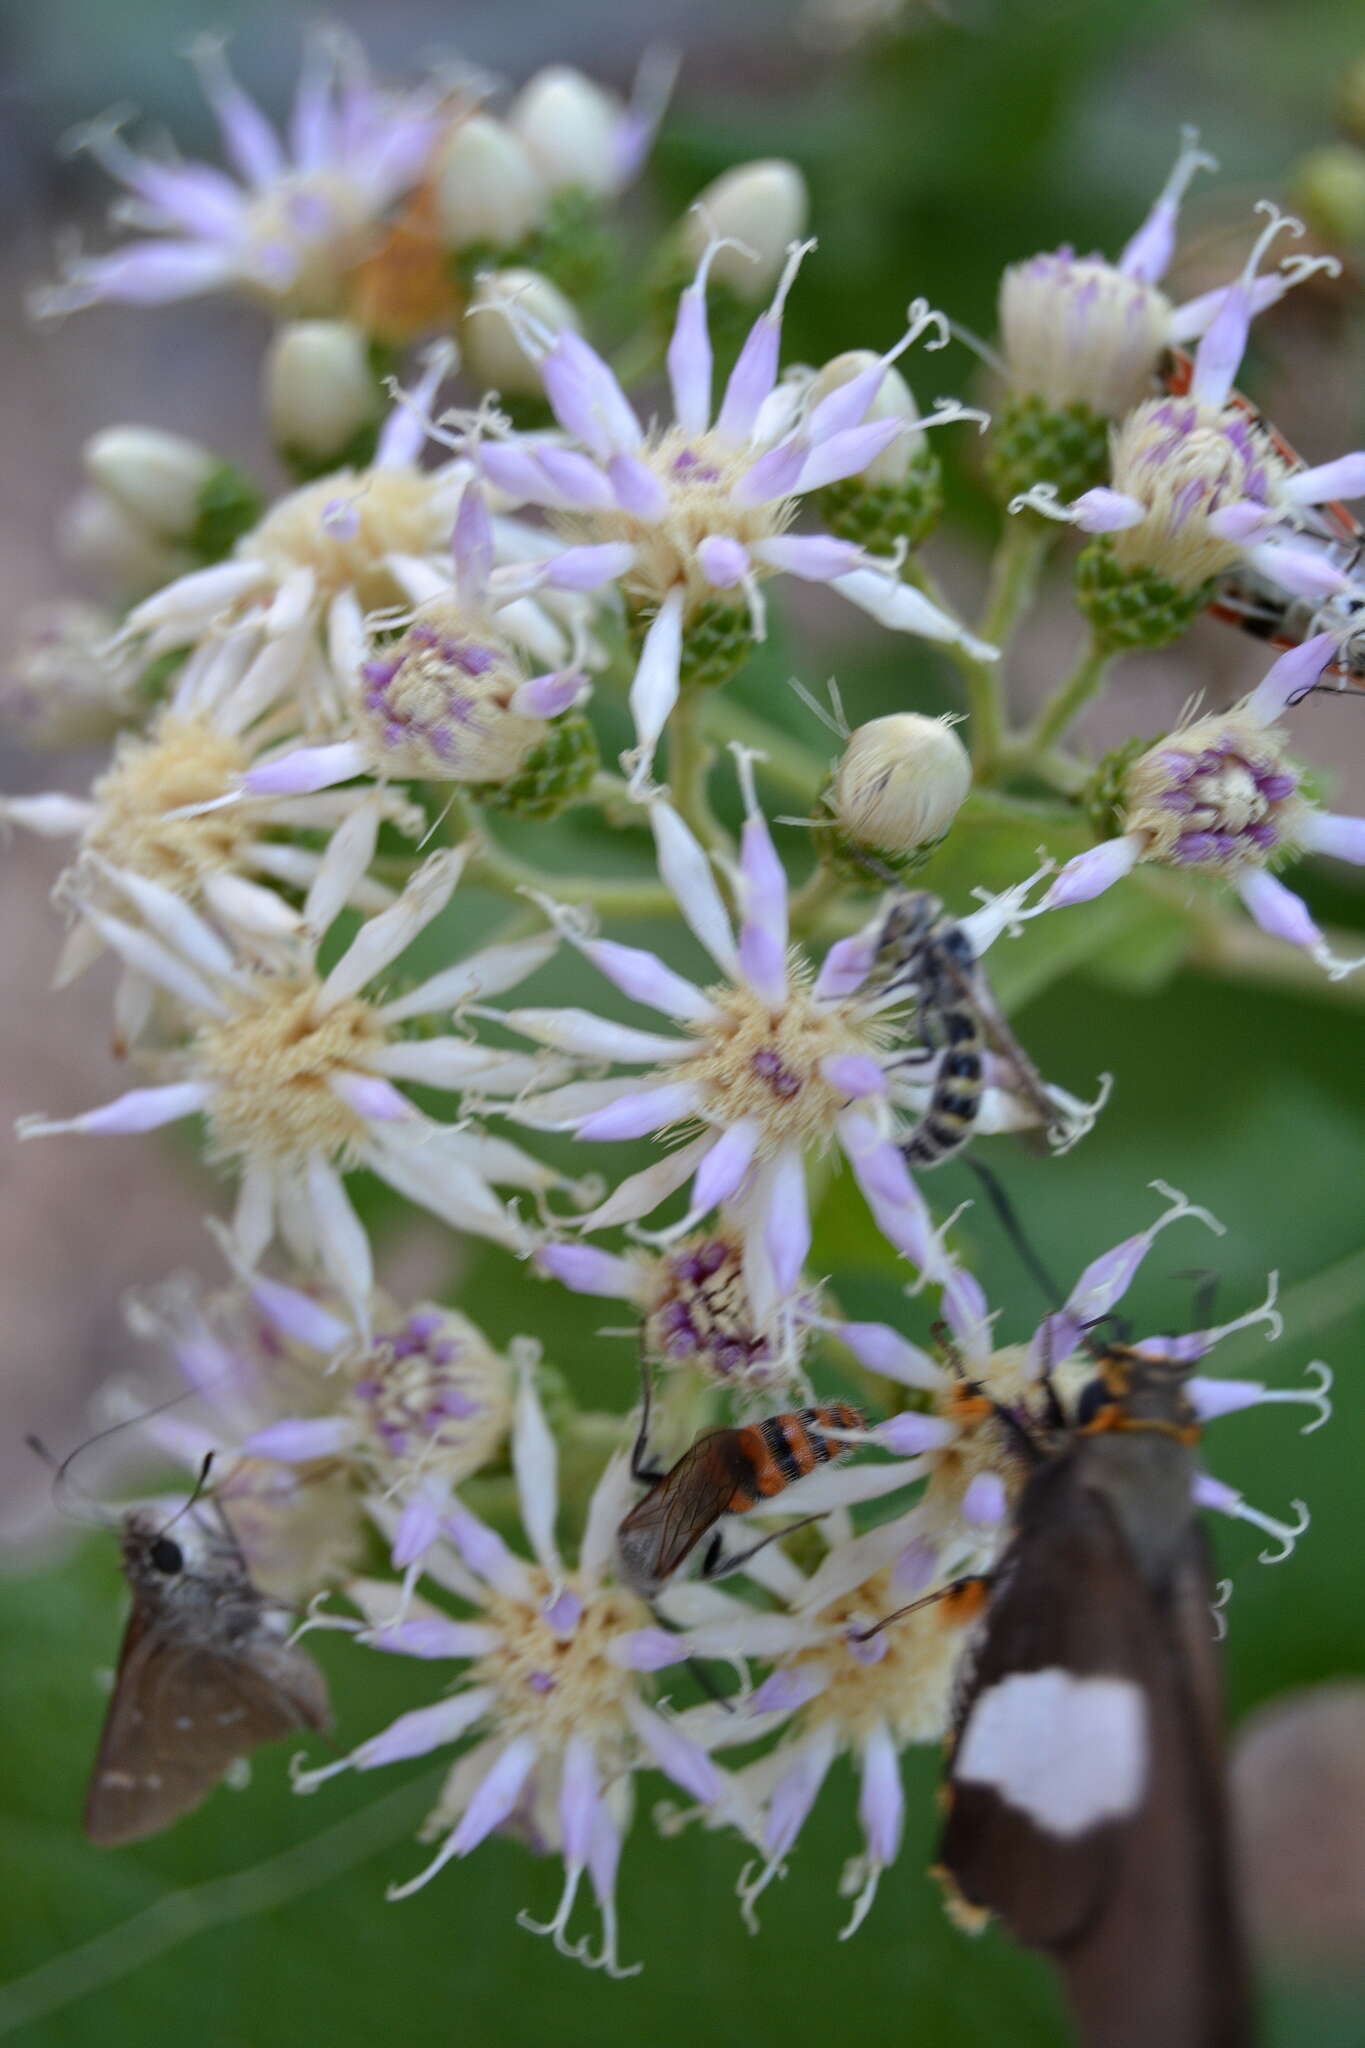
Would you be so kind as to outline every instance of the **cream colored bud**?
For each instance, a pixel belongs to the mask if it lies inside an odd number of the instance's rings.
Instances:
[[[711,277],[743,300],[755,301],[766,296],[780,275],[788,246],[803,236],[810,210],[804,177],[795,165],[783,159],[764,159],[736,166],[709,185],[698,197],[683,224],[683,242],[689,260],[695,265],[713,236],[734,238],[752,254],[728,248],[719,251],[712,262]]]
[[[199,515],[201,493],[210,476],[221,466],[219,458],[197,443],[179,435],[140,425],[120,425],[100,431],[86,443],[82,463],[91,482],[155,538],[175,541],[189,536]]]
[[[908,384],[894,364],[885,370],[878,390],[864,417],[866,423],[895,417],[910,423],[912,430],[899,437],[859,474],[869,486],[902,484],[926,437],[917,429],[918,409]],[[809,388],[808,405],[813,408],[820,400],[875,364],[879,358],[870,350],[852,350],[831,359],[817,375]]]
[[[949,721],[905,712],[876,719],[854,730],[836,770],[831,794],[833,807],[844,832],[862,844],[891,853],[905,853],[936,843],[947,833],[971,786],[971,765],[965,748]]]
[[[190,556],[161,540],[106,491],[93,486],[79,494],[66,508],[59,523],[59,545],[63,556],[101,598],[120,607],[148,595],[194,565]]]
[[[462,327],[461,338],[464,371],[478,389],[493,389],[512,397],[540,394],[543,384],[537,363],[522,349],[507,314],[498,308],[515,301],[529,317],[556,333],[565,329],[580,332],[580,319],[568,298],[540,273],[527,269],[513,268],[479,278],[479,300]]]
[[[440,152],[436,167],[435,194],[438,230],[443,245],[457,250],[480,245],[506,249],[519,244],[544,217],[546,184],[520,139],[499,121],[485,114],[473,114],[455,127]]]
[[[277,446],[324,462],[340,454],[366,424],[377,416],[381,403],[379,387],[370,364],[366,339],[359,329],[344,321],[313,320],[288,323],[277,330],[263,364],[265,402],[273,438]]]
[[[618,140],[626,111],[619,99],[573,68],[555,65],[538,72],[527,82],[508,111],[508,121],[552,191],[576,187],[604,197],[619,183]]]

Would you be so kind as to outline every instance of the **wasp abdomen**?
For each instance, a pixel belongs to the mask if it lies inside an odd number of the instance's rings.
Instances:
[[[738,1446],[745,1469],[737,1484],[726,1511],[735,1514],[747,1512],[764,1499],[772,1498],[819,1465],[837,1458],[852,1447],[838,1441],[831,1441],[824,1432],[831,1429],[847,1430],[862,1427],[862,1418],[854,1409],[841,1405],[787,1412],[738,1430]]]

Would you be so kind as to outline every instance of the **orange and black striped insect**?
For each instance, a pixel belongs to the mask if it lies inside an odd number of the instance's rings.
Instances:
[[[774,1498],[817,1467],[845,1455],[852,1447],[829,1433],[862,1430],[865,1421],[856,1409],[840,1404],[783,1413],[746,1426],[717,1429],[700,1436],[672,1467],[663,1471],[649,1462],[650,1384],[646,1374],[641,1423],[631,1460],[632,1475],[649,1490],[620,1523],[616,1540],[621,1578],[645,1598],[653,1598],[710,1532],[700,1572],[703,1579],[715,1579],[736,1570],[776,1537],[772,1534],[739,1553],[727,1555],[717,1523],[725,1516],[741,1515]],[[783,1536],[801,1522],[774,1533]]]
[[[1324,673],[1360,685],[1365,684],[1365,586],[1358,598],[1350,591],[1319,599],[1290,593],[1261,573],[1249,562],[1242,562],[1220,576],[1209,614],[1282,650],[1301,645],[1321,631],[1336,630],[1341,634],[1340,652]],[[1365,565],[1365,529],[1341,500],[1301,508],[1302,525],[1296,539],[1306,541],[1346,578]],[[1243,393],[1233,390],[1227,402],[1263,437],[1290,473],[1308,467],[1292,445]],[[1193,373],[1193,357],[1173,347],[1166,352],[1160,373],[1162,388],[1173,398],[1188,395]]]

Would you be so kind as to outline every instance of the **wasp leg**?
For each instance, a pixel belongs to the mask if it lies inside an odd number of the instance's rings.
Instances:
[[[853,1632],[852,1640],[865,1643],[895,1622],[912,1613],[949,1600],[961,1599],[972,1604],[983,1603],[994,1581],[994,1574],[986,1573],[965,1574],[931,1593],[921,1597],[895,1610],[867,1629]]]
[[[722,1539],[718,1531],[713,1538],[704,1556],[700,1577],[709,1580],[729,1575],[739,1569],[770,1544],[788,1536],[798,1530],[824,1518],[824,1513],[807,1515],[771,1533],[740,1552],[727,1557],[722,1554]]]
[[[652,1382],[647,1362],[642,1354],[640,1361],[641,1385],[641,1416],[639,1428],[632,1448],[630,1466],[632,1476],[639,1484],[654,1485],[666,1476],[664,1469],[648,1462],[649,1436],[652,1406]]]

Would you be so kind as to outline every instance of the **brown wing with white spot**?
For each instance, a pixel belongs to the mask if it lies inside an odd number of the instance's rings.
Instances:
[[[324,1677],[310,1657],[267,1636],[253,1637],[233,1653],[182,1640],[147,1623],[135,1606],[127,1625],[116,1680],[88,1789],[83,1824],[86,1835],[100,1845],[115,1846],[152,1835],[201,1804],[233,1762],[298,1727],[326,1728],[330,1716]]]

